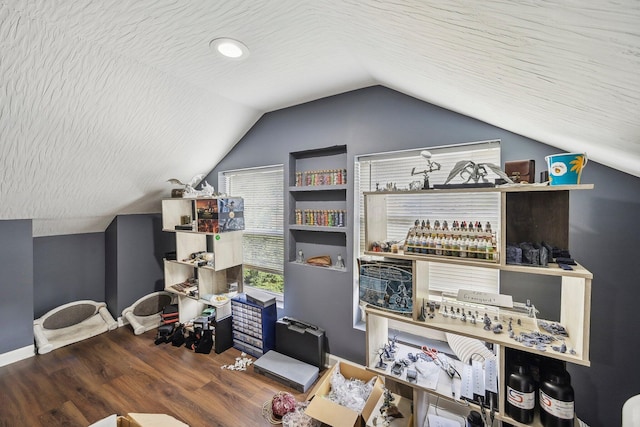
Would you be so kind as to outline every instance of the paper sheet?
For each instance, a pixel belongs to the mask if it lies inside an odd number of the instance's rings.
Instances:
[[[435,390],[437,386],[440,373],[440,367],[433,362],[427,362],[423,360],[419,360],[415,363],[415,367],[419,375],[418,380],[418,384],[426,389]]]
[[[432,414],[428,414],[427,417],[428,423],[428,427],[461,427],[460,423],[440,416]]]

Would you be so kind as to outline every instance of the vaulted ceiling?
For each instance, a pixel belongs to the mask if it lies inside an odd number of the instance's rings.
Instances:
[[[379,84],[565,150],[587,152],[590,159],[640,177],[640,3],[636,0],[605,1],[527,0],[444,1],[434,0],[235,0],[223,2],[204,0],[11,0],[0,2],[0,219],[33,218],[34,236],[103,231],[116,214],[158,212],[158,200],[168,194],[167,178],[187,180],[197,173],[210,171],[265,112],[358,88]],[[212,39],[225,36],[242,40],[252,52],[244,61],[229,61],[216,56],[208,46]]]

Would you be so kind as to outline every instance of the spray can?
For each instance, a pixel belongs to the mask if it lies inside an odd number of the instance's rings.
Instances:
[[[509,415],[515,420],[522,423],[528,424],[532,422],[534,417],[535,397],[535,384],[533,378],[530,374],[528,368],[522,364],[515,364],[513,367],[513,372],[509,375],[507,383],[507,401],[506,410]]]
[[[544,427],[574,427],[575,412],[574,391],[570,383],[571,382],[569,373],[564,370],[551,370],[545,373],[539,387],[540,419]]]

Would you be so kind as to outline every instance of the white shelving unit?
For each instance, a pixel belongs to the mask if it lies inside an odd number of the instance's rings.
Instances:
[[[183,323],[198,316],[206,306],[216,306],[216,320],[228,317],[231,313],[229,297],[230,287],[234,287],[234,292],[242,292],[242,231],[227,231],[218,233],[197,231],[197,225],[193,225],[190,229],[176,229],[176,226],[189,225],[198,219],[196,202],[204,199],[174,198],[162,200],[163,231],[174,233],[176,240],[176,260],[164,260],[165,290],[178,295],[179,313],[179,321]],[[173,287],[190,279],[197,279],[197,291],[193,296],[177,290]],[[204,265],[200,266],[192,259],[192,254],[206,252],[212,261],[213,266]],[[219,302],[203,299],[203,295],[220,295]],[[212,198],[203,200],[218,204],[219,200]],[[214,221],[219,218],[216,212]]]
[[[592,274],[581,265],[573,266],[573,270],[565,270],[552,263],[545,267],[506,264],[506,242],[539,242],[544,240],[562,248],[569,248],[569,196],[571,191],[592,189],[594,185],[549,186],[519,185],[517,186],[490,188],[365,193],[365,255],[378,256],[393,259],[411,260],[413,267],[413,283],[412,287],[413,311],[411,317],[405,316],[371,306],[366,307],[366,363],[368,368],[394,381],[398,381],[414,389],[414,403],[418,398],[416,393],[427,392],[452,401],[450,388],[445,387],[445,391],[425,389],[418,384],[411,384],[377,368],[378,352],[389,340],[390,321],[394,328],[412,332],[434,330],[462,335],[495,344],[499,363],[498,381],[499,389],[498,401],[500,410],[496,415],[497,423],[504,422],[518,426],[524,425],[505,415],[506,399],[503,380],[506,376],[505,352],[507,348],[589,367],[589,338]],[[569,335],[565,343],[570,352],[545,351],[530,347],[509,337],[507,333],[496,334],[483,328],[482,318],[474,324],[445,316],[436,311],[433,318],[419,320],[423,301],[434,300],[429,284],[429,267],[438,263],[446,263],[452,265],[480,267],[530,275],[555,276],[559,277],[561,301],[559,323],[565,327]],[[397,196],[426,198],[449,192],[465,192],[470,197],[477,193],[492,192],[499,193],[501,216],[498,234],[498,259],[494,261],[410,253],[401,250],[397,253],[371,251],[373,243],[387,240],[387,207]],[[516,326],[514,321],[514,331],[526,330],[531,325]],[[469,408],[479,410],[478,405],[471,404]],[[537,419],[531,425],[541,425]],[[465,216],[473,212],[462,212]]]

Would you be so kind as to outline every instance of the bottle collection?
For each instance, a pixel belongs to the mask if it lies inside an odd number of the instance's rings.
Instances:
[[[296,225],[326,226],[331,227],[345,227],[346,210],[331,210],[295,209],[295,217]]]
[[[571,383],[571,376],[561,364],[549,362],[530,367],[528,363],[516,362],[511,364],[506,387],[507,401],[506,413],[516,421],[525,424],[531,424],[534,420],[534,415],[537,407],[541,424],[545,427],[573,427],[575,414],[574,409],[574,393]]]
[[[414,226],[409,230],[405,243],[405,252],[412,254],[423,254],[486,260],[496,262],[499,258],[496,233],[491,229],[491,225],[488,221],[483,229],[481,222],[453,221],[451,228],[446,220],[441,223],[437,219],[432,226],[429,220],[423,221],[416,220]]]
[[[295,187],[304,186],[341,185],[347,184],[347,173],[346,169],[332,169],[330,170],[316,170],[300,172],[296,172]]]

